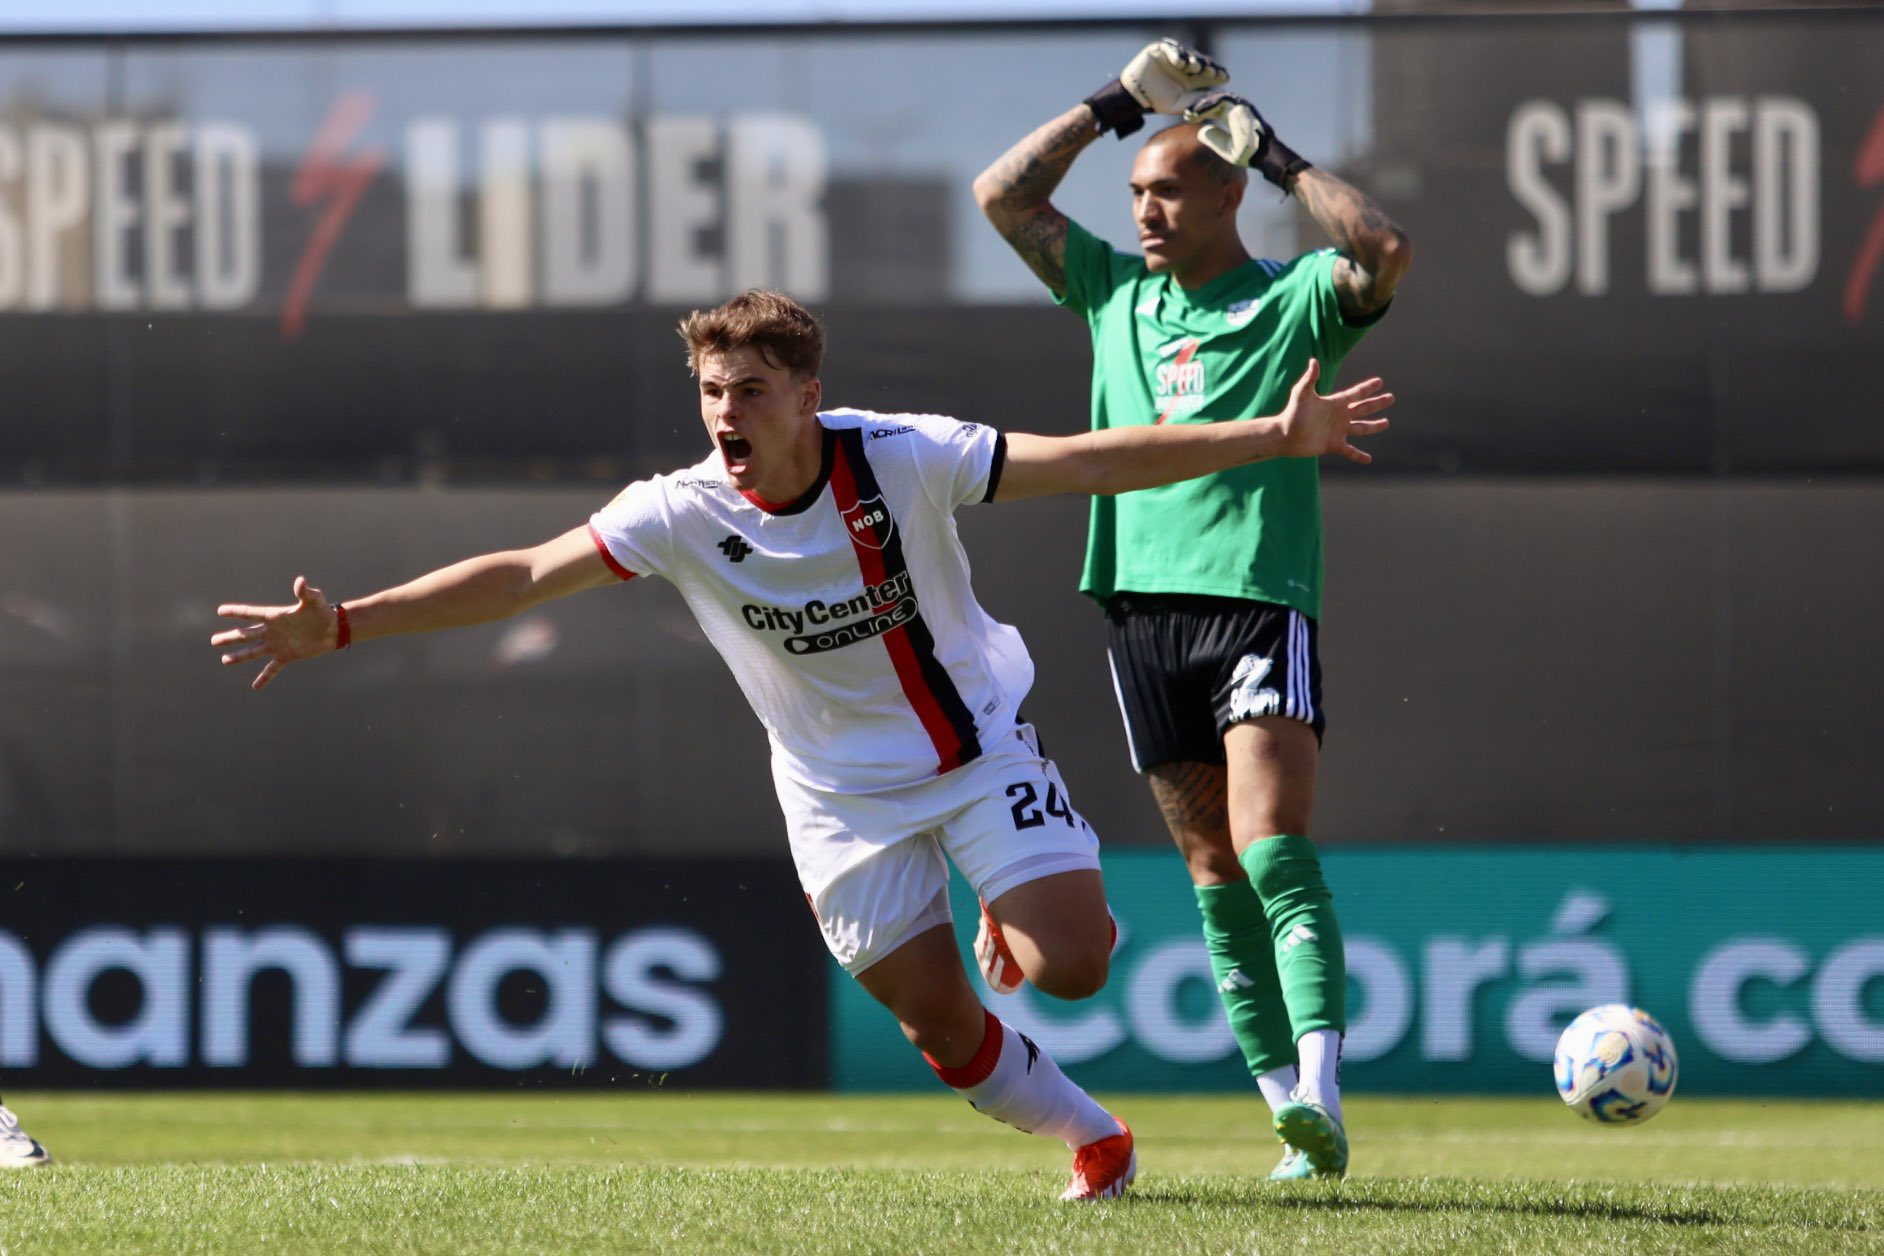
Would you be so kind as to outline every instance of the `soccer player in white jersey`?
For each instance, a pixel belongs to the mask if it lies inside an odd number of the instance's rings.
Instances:
[[[336,603],[298,576],[292,606],[222,605],[218,615],[243,622],[210,637],[227,665],[263,660],[252,686],[261,690],[288,665],[377,637],[488,622],[582,590],[650,575],[674,582],[766,728],[793,860],[834,958],[894,1015],[941,1080],[993,1119],[1062,1141],[1075,1152],[1067,1200],[1115,1197],[1131,1182],[1137,1165],[1130,1130],[1070,1081],[1041,1049],[981,1006],[958,955],[946,893],[948,858],[980,894],[1014,957],[1038,989],[1064,999],[1088,998],[1105,984],[1113,937],[1094,836],[1018,711],[1034,672],[1018,633],[988,617],[975,600],[952,516],[959,505],[1058,493],[1111,494],[1196,476],[1251,461],[1332,453],[1367,462],[1349,438],[1381,431],[1392,398],[1375,379],[1321,398],[1311,363],[1281,415],[1238,423],[1127,429],[1059,438],[1013,433],[943,417],[819,409],[823,329],[801,305],[778,293],[753,291],[681,322],[712,452],[694,467],[632,484],[584,524],[536,547],[474,557],[366,597]]]

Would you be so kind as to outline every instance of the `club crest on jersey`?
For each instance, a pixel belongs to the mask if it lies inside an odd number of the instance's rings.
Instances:
[[[879,495],[840,510],[840,517],[852,542],[880,551],[888,544],[894,534],[894,521],[882,497]]]

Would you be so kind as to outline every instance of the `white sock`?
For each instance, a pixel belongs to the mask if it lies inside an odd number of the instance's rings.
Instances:
[[[1287,1065],[1267,1071],[1256,1078],[1259,1090],[1273,1112],[1291,1101],[1291,1091],[1298,1083],[1298,1069],[1293,1065]]]
[[[1304,1100],[1319,1104],[1339,1123],[1342,1119],[1339,1094],[1339,1070],[1341,1035],[1331,1028],[1311,1031],[1299,1038],[1300,1079],[1298,1088]]]
[[[988,1012],[983,1043],[973,1058],[958,1068],[946,1068],[928,1059],[938,1077],[984,1114],[1029,1133],[1059,1138],[1072,1150],[1120,1133],[1119,1123],[1079,1087],[1070,1081],[1040,1047]]]

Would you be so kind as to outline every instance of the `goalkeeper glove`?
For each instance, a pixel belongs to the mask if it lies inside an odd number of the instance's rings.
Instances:
[[[1279,140],[1256,107],[1244,98],[1221,90],[1195,95],[1184,110],[1185,120],[1204,124],[1199,133],[1199,140],[1228,162],[1240,166],[1254,166],[1270,183],[1289,191],[1288,180],[1312,165]]]
[[[1085,100],[1099,121],[1101,131],[1112,130],[1121,138],[1140,129],[1145,112],[1177,114],[1182,111],[1186,99],[1207,88],[1218,87],[1229,80],[1229,72],[1214,60],[1167,37],[1140,50],[1120,75]]]

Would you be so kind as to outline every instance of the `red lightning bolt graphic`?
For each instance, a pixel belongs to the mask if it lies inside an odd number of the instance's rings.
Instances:
[[[1848,322],[1857,322],[1864,312],[1871,282],[1884,259],[1884,206],[1880,206],[1853,263],[1845,289],[1843,307]],[[1861,146],[1855,165],[1855,177],[1860,187],[1870,187],[1884,182],[1884,109],[1881,109],[1865,141]]]
[[[1199,346],[1199,340],[1192,339],[1179,350],[1173,361],[1172,366],[1180,366],[1189,362]],[[1174,401],[1173,406],[1158,416],[1154,425],[1161,425],[1175,413],[1177,407]]]
[[[296,171],[291,187],[292,200],[302,208],[326,201],[284,299],[281,328],[284,340],[296,339],[303,329],[308,305],[328,253],[371,181],[385,165],[384,152],[374,149],[342,163],[340,153],[371,120],[377,99],[367,91],[349,91],[333,104]]]

